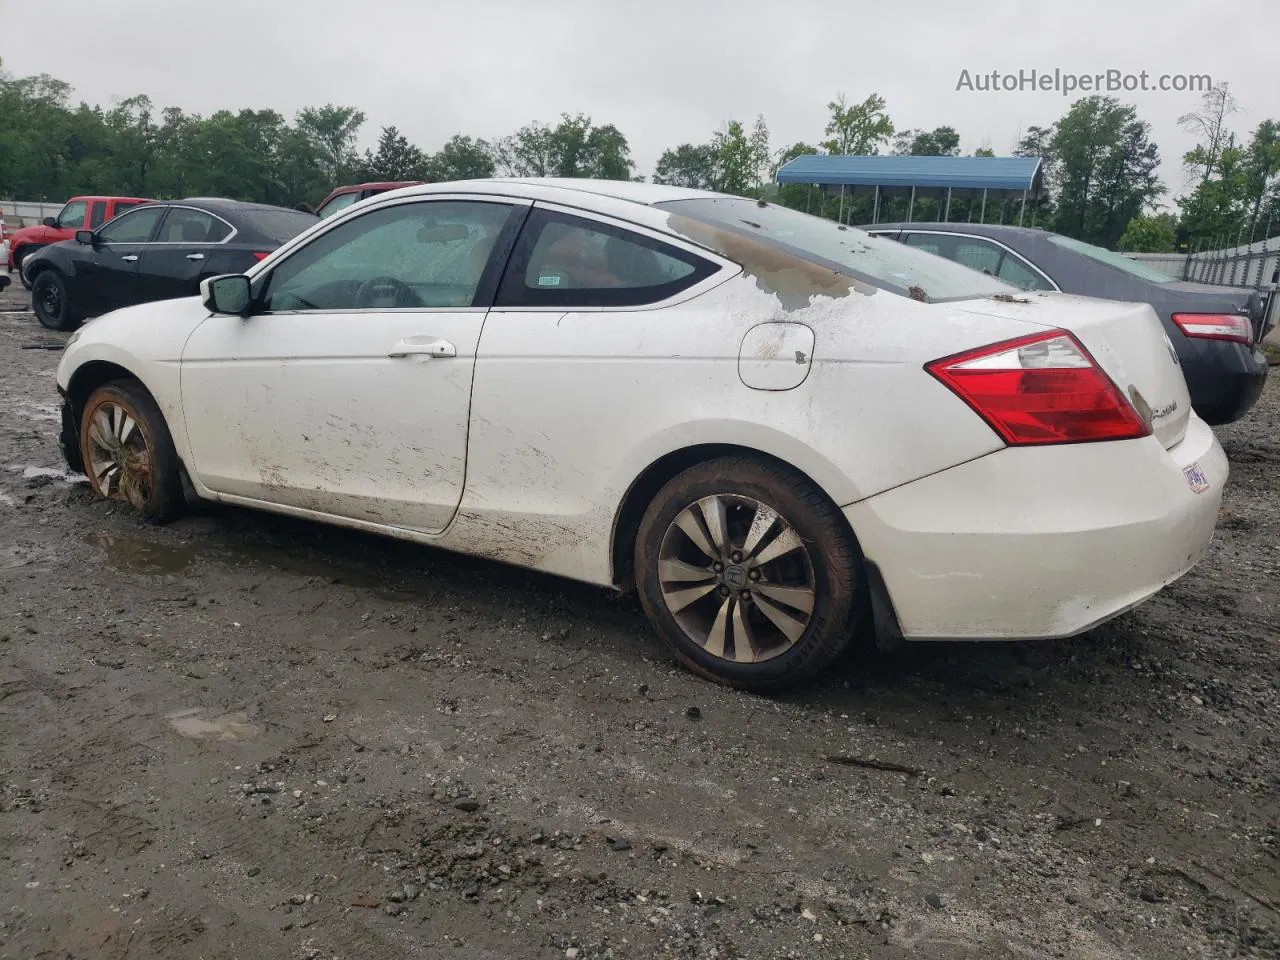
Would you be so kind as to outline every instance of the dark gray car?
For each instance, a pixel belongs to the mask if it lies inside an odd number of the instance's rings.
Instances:
[[[1181,363],[1195,412],[1209,424],[1224,424],[1239,419],[1254,405],[1264,385],[1269,367],[1259,345],[1266,332],[1263,299],[1253,290],[1178,281],[1123,255],[1044,230],[1009,226],[938,222],[934,223],[885,223],[861,226],[861,230],[895,239],[993,275],[1025,290],[1050,290],[1111,300],[1150,303],[1159,315]]]

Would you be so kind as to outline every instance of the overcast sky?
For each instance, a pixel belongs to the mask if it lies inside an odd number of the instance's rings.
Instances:
[[[960,132],[965,153],[988,141],[998,154],[1008,152],[1023,128],[1056,120],[1079,93],[956,91],[960,75],[1027,70],[1084,74],[1114,70],[1129,74],[1206,74],[1230,84],[1242,107],[1234,123],[1243,135],[1266,117],[1280,117],[1275,0],[1223,0],[1175,5],[1165,0],[1075,0],[1053,4],[1020,0],[902,0],[864,4],[851,0],[593,0],[60,0],[56,3],[0,0],[0,52],[5,70],[19,75],[47,72],[73,84],[77,98],[103,103],[138,93],[191,112],[271,107],[291,117],[299,107],[330,102],[358,107],[368,115],[363,142],[375,141],[380,125],[393,124],[424,149],[433,150],[455,132],[494,139],[532,120],[553,122],[561,112],[584,112],[598,123],[614,123],[627,135],[640,173],[649,176],[662,149],[685,141],[703,142],[730,117],[749,122],[764,113],[775,147],[822,137],[827,102],[843,90],[852,102],[878,91],[898,129],[950,124]],[[1198,94],[1154,91],[1117,94],[1150,122],[1163,158],[1162,176],[1175,193],[1185,183],[1179,160],[1192,141],[1177,125],[1177,116],[1197,106]]]

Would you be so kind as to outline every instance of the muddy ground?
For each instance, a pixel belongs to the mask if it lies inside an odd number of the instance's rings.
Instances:
[[[774,701],[718,689],[673,668],[633,604],[588,588],[367,536],[237,510],[215,509],[157,530],[94,498],[59,462],[53,373],[62,339],[42,331],[11,290],[0,312],[0,909],[0,958],[42,959],[251,958],[741,958],[1280,957],[1280,555],[1280,381],[1248,420],[1219,431],[1234,471],[1215,542],[1205,563],[1158,598],[1086,638],[1049,644],[918,646],[897,660],[854,664],[808,693]],[[830,756],[882,761],[901,770],[847,765]]]

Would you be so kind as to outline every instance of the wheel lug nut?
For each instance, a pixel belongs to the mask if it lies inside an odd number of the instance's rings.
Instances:
[[[759,569],[754,569],[749,572],[750,579],[755,580],[759,580],[761,576]]]
[[[732,559],[734,563],[739,563],[743,560],[743,555],[740,551],[735,551],[732,555]]]
[[[717,562],[713,564],[713,568],[714,572],[718,573],[723,572],[725,566],[721,563]]]
[[[750,603],[752,600],[752,596],[749,591],[744,590],[741,594],[741,600],[745,603]]]
[[[718,590],[718,591],[721,596],[728,596],[731,592],[727,586],[721,585]]]

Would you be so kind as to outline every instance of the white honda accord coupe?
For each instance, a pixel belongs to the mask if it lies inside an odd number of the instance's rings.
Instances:
[[[630,182],[497,179],[409,187],[366,200],[306,230],[246,274],[206,279],[201,297],[137,305],[93,320],[72,337],[58,367],[65,455],[102,496],[125,501],[154,522],[174,518],[194,498],[319,519],[624,590],[635,589],[652,624],[682,662],[704,676],[752,690],[772,690],[820,675],[854,642],[1073,636],[1139,603],[1191,569],[1210,543],[1228,467],[1212,431],[1194,415],[1175,355],[1150,306],[1023,291],[938,257],[778,205],[712,193]]]

